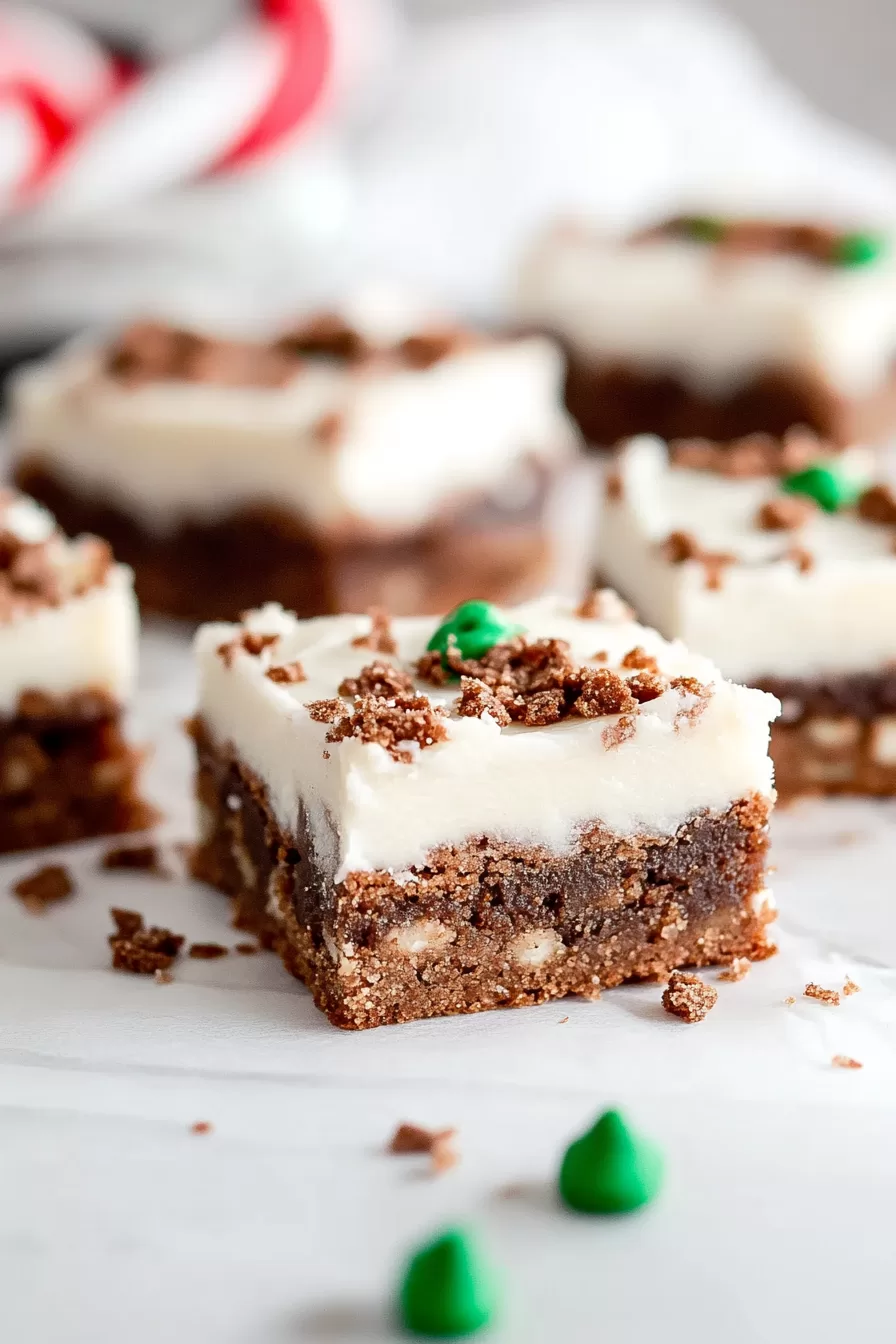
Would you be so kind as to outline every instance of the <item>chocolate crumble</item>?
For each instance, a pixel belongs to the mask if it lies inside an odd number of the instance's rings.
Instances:
[[[397,644],[392,634],[389,614],[383,608],[373,608],[368,612],[371,622],[371,630],[367,635],[359,636],[352,640],[352,647],[367,648],[376,653],[391,655],[397,654]]]
[[[643,670],[658,673],[659,667],[656,658],[652,655],[647,654],[643,647],[637,646],[626,652],[621,661],[621,666],[626,669]]]
[[[168,878],[169,874],[165,869],[157,846],[149,844],[140,846],[116,846],[108,848],[102,856],[100,867],[105,870],[124,870],[145,872],[155,876]]]
[[[805,524],[817,511],[813,502],[807,498],[794,496],[783,496],[765,502],[758,511],[756,521],[758,527],[763,530],[796,530]]]
[[[847,997],[859,992],[861,992],[861,987],[852,980],[851,978],[847,977],[842,988],[842,994]]]
[[[109,943],[112,949],[112,965],[114,969],[149,975],[168,970],[178,955],[185,940],[183,936],[174,934],[168,929],[157,927],[145,927],[142,915],[137,912],[119,908],[111,908],[110,913],[116,926],[116,932],[109,937]]]
[[[304,682],[307,678],[300,660],[294,660],[293,662],[269,668],[265,674],[267,678],[278,684],[295,684]]]
[[[350,738],[382,746],[394,760],[407,764],[413,762],[413,753],[402,743],[416,743],[421,750],[447,739],[448,733],[442,712],[424,696],[402,695],[387,698],[363,694],[357,700],[353,710],[349,710],[342,701],[325,700],[311,703],[307,706],[314,720],[331,724],[326,741],[337,742]]]
[[[213,1126],[211,1122],[207,1121],[195,1121],[190,1127],[190,1132],[195,1135],[206,1135],[213,1132]]]
[[[675,729],[679,730],[686,722],[693,726],[705,711],[713,693],[712,687],[701,682],[694,677],[681,676],[671,679],[670,687],[678,691],[682,697],[690,697],[691,703],[683,706],[676,714],[674,722]]]
[[[885,484],[877,484],[864,491],[858,502],[858,511],[860,516],[867,521],[885,525],[896,525],[896,492],[889,486]]]
[[[438,1131],[433,1131],[411,1124],[405,1123],[398,1126],[388,1146],[387,1152],[394,1154],[426,1154],[430,1156],[433,1174],[439,1174],[455,1166],[460,1159],[454,1144],[457,1131],[453,1127]]]
[[[12,890],[31,914],[42,914],[50,907],[68,898],[75,890],[75,885],[68,869],[63,865],[46,865],[25,876],[12,886]]]
[[[647,703],[663,694],[668,688],[666,681],[661,675],[648,671],[643,671],[628,679],[627,686],[634,699],[640,704]]]
[[[467,677],[461,677],[461,694],[454,706],[455,712],[461,717],[470,717],[479,718],[486,712],[502,727],[509,725],[512,721],[510,714],[505,706],[483,681]]]
[[[241,650],[252,656],[258,657],[263,650],[278,642],[280,637],[275,634],[263,634],[255,632],[243,631],[219,646],[217,652],[228,668],[232,666],[236,653]]]
[[[388,663],[381,661],[375,661],[362,668],[357,677],[344,679],[339,686],[338,691],[341,696],[357,697],[363,695],[371,695],[383,697],[412,694],[414,690],[414,680],[406,673]]]
[[[662,994],[662,1005],[665,1011],[689,1023],[695,1023],[703,1020],[716,1003],[718,998],[718,991],[695,974],[677,970],[672,972],[667,987]]]
[[[211,960],[218,959],[229,954],[229,950],[226,946],[213,942],[194,943],[189,946],[188,955],[191,959],[204,960]]]
[[[804,996],[811,998],[832,1006],[838,1006],[841,1000],[839,991],[824,988],[810,981],[804,988]]]

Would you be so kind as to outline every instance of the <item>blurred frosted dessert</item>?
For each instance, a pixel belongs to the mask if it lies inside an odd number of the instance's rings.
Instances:
[[[95,537],[66,538],[46,511],[31,500],[10,490],[0,490],[0,853],[75,841],[86,837],[145,828],[155,817],[138,795],[138,778],[142,755],[125,738],[121,722],[131,696],[136,671],[138,626],[131,571],[114,561],[107,544]]]
[[[231,617],[260,600],[277,600],[305,617],[381,604],[396,614],[446,609],[470,593],[491,600],[512,600],[539,589],[553,562],[546,512],[553,482],[579,441],[561,403],[564,361],[558,349],[545,338],[495,339],[455,326],[403,325],[385,312],[360,320],[321,314],[270,341],[224,340],[156,323],[139,323],[105,345],[77,343],[19,373],[12,387],[12,434],[16,481],[55,511],[66,529],[100,532],[135,569],[138,595],[147,608],[192,619]]]
[[[896,258],[882,235],[820,226],[688,216],[676,218],[621,241],[575,225],[557,226],[532,249],[521,270],[516,298],[516,316],[525,325],[555,333],[569,352],[567,403],[589,441],[608,446],[629,435],[652,431],[668,439],[696,435],[722,443],[756,431],[781,434],[793,425],[806,425],[834,446],[885,438],[896,429]]]
[[[718,664],[725,676],[770,691],[782,701],[783,713],[770,730],[777,788],[782,797],[805,792],[896,794],[896,493],[869,471],[869,454],[848,451],[826,459],[819,445],[800,435],[780,442],[755,439],[721,447],[705,443],[667,444],[645,435],[625,444],[609,473],[599,555],[600,572],[667,638],[677,637]]]

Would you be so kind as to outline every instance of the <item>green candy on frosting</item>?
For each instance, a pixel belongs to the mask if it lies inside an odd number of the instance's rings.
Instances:
[[[481,600],[473,600],[461,604],[442,623],[434,633],[427,646],[429,651],[437,651],[444,656],[452,642],[463,659],[479,659],[498,643],[504,642],[522,632],[522,627],[507,621],[499,609],[492,604]]]
[[[780,487],[787,493],[805,496],[812,499],[825,511],[831,513],[853,505],[861,492],[863,486],[829,464],[815,464],[783,479]]]
[[[461,1229],[451,1228],[424,1246],[412,1256],[407,1266],[399,1289],[398,1314],[404,1330],[410,1334],[430,1338],[456,1338],[472,1335],[489,1324],[495,1314],[497,1294],[491,1269],[484,1261],[470,1236]]]
[[[663,1176],[663,1160],[659,1151],[650,1141],[635,1134],[617,1110],[607,1110],[597,1121],[592,1128],[569,1146],[562,1161],[558,1182],[561,1199],[570,1208],[578,1212],[600,1214],[614,1214],[630,1212],[650,1202],[660,1192]]]
[[[834,257],[837,264],[846,267],[861,267],[875,263],[884,255],[887,249],[886,239],[878,235],[861,232],[846,233],[837,239],[834,249]]]

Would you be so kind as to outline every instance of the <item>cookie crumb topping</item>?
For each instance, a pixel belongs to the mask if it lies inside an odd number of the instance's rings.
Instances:
[[[662,994],[662,1005],[665,1011],[689,1023],[695,1023],[703,1020],[718,1001],[718,991],[695,974],[676,970],[671,974],[667,987]]]
[[[413,760],[413,754],[405,744],[415,744],[421,750],[447,739],[448,733],[443,713],[424,696],[403,694],[388,698],[372,695],[362,695],[356,701],[353,709],[349,709],[342,700],[333,699],[308,703],[307,707],[313,720],[332,725],[326,737],[327,742],[338,742],[351,738],[383,747],[394,760],[409,765]]]

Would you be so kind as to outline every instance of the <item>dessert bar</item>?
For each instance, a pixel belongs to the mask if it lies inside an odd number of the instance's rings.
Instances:
[[[547,511],[552,485],[577,446],[577,435],[562,406],[563,361],[559,350],[544,338],[494,339],[455,327],[390,327],[368,313],[364,324],[322,314],[270,341],[228,341],[154,323],[137,324],[106,346],[76,344],[20,373],[14,382],[12,434],[17,482],[52,509],[68,531],[86,529],[104,535],[135,571],[138,596],[146,608],[190,619],[230,618],[262,600],[278,600],[305,617],[380,604],[401,612],[442,609],[472,591],[483,598],[514,599],[541,589],[553,561]]]
[[[774,693],[784,708],[770,735],[778,793],[784,797],[808,791],[896,794],[896,494],[884,483],[870,480],[866,454],[843,453],[825,460],[818,445],[798,435],[783,443],[753,439],[722,447],[696,442],[672,444],[644,435],[624,445],[611,471],[600,533],[599,569],[636,607],[642,618],[712,658],[727,676]]]
[[[106,543],[88,536],[69,541],[57,528],[52,517],[32,500],[8,490],[0,492],[0,852],[21,850],[146,827],[154,817],[136,792],[141,755],[125,740],[121,719],[134,680],[137,652],[137,612],[129,569],[114,563]]]
[[[580,604],[549,598],[504,612],[484,602],[466,602],[446,620],[345,616],[302,622],[273,604],[246,615],[240,625],[208,624],[196,636],[200,691],[195,724],[201,830],[195,874],[236,897],[238,922],[270,939],[334,1025],[355,1028],[539,1002],[573,993],[592,997],[625,980],[662,977],[676,967],[767,956],[771,901],[766,889],[767,820],[773,796],[767,737],[776,699],[724,681],[710,662],[636,624],[614,593],[601,591]]]
[[[721,443],[758,431],[780,435],[793,425],[805,425],[836,446],[885,438],[896,429],[896,260],[882,236],[818,226],[689,216],[675,219],[620,241],[577,226],[558,226],[536,245],[525,263],[518,283],[517,312],[521,323],[554,333],[569,351],[567,403],[589,440],[608,447],[628,436],[650,431],[669,439],[699,435]]]

